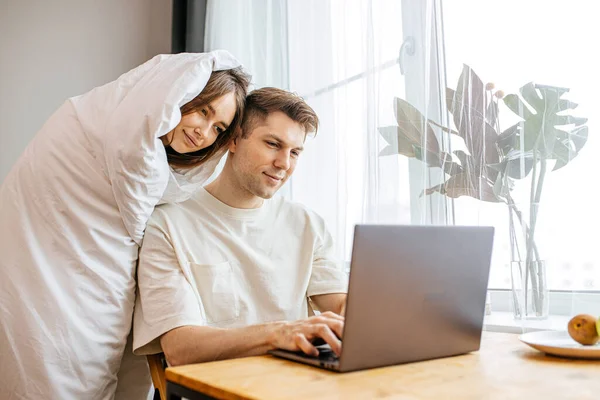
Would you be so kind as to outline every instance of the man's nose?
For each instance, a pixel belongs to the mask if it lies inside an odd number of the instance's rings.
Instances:
[[[280,152],[277,157],[275,161],[275,166],[283,170],[287,170],[291,167],[290,154],[287,152]]]

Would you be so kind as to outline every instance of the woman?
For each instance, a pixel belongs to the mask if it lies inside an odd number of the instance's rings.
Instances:
[[[117,375],[130,329],[135,293],[135,266],[146,223],[156,204],[186,200],[211,176],[242,116],[249,79],[229,52],[217,51],[212,53],[167,55],[158,56],[120,77],[115,81],[67,101],[45,124],[13,168],[0,188],[0,310],[0,386],[9,398],[108,399],[115,395]]]

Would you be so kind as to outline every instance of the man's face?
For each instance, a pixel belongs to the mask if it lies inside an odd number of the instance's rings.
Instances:
[[[303,147],[306,134],[302,126],[295,122],[282,112],[276,112],[268,115],[265,122],[255,127],[246,139],[238,137],[236,141],[229,146],[233,174],[241,187],[255,196],[265,199],[271,198],[288,179],[293,172]]]

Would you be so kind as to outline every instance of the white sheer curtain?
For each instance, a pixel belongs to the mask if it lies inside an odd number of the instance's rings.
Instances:
[[[272,86],[284,88],[288,88],[287,18],[286,1],[272,0],[207,0],[205,40],[204,47],[206,51],[218,49],[226,49],[236,56],[253,75],[253,82],[257,87]]]
[[[287,30],[287,23],[288,17],[286,1],[272,0],[207,0],[204,49],[208,51],[219,49],[225,49],[235,55],[252,75],[253,88],[270,86],[289,89],[289,65]],[[214,179],[220,172],[225,162],[225,156],[219,164],[210,180]],[[280,194],[289,197],[290,193],[290,184],[280,189]]]
[[[339,256],[349,261],[354,224],[363,222],[410,223],[410,199],[407,160],[396,157],[378,157],[381,141],[377,128],[394,122],[393,96],[404,96],[404,85],[397,61],[399,48],[402,42],[402,22],[401,1],[288,1],[289,23],[288,27],[290,88],[304,97],[316,109],[321,121],[321,128],[315,140],[309,140],[299,168],[292,180],[292,198],[307,205],[324,216],[338,243]]]

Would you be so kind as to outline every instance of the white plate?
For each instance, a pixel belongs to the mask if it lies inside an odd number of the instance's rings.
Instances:
[[[522,342],[536,349],[545,353],[557,356],[573,358],[600,359],[600,342],[595,345],[587,346],[582,345],[573,340],[566,331],[541,331],[522,334],[519,338]]]

